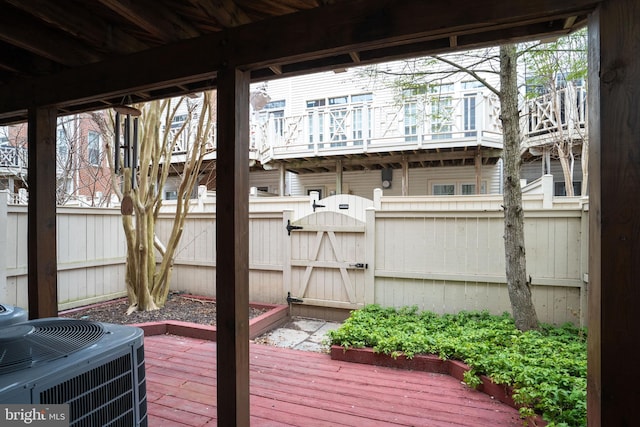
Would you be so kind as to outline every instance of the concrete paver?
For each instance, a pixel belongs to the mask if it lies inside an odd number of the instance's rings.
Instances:
[[[327,334],[330,330],[335,330],[341,326],[340,322],[327,321],[320,319],[314,319],[298,317],[294,317],[286,324],[281,327],[268,332],[255,339],[255,342],[274,346],[314,352],[328,352],[329,348]]]

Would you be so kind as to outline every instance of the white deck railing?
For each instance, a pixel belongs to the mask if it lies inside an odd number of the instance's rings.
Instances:
[[[481,145],[497,148],[502,148],[501,127],[499,121],[499,106],[496,97],[488,95],[477,95],[473,120],[465,122],[462,98],[452,99],[446,118],[430,115],[430,106],[424,106],[408,121],[403,106],[394,105],[378,106],[371,104],[352,104],[322,109],[314,109],[302,115],[281,117],[269,116],[268,120],[261,123],[254,121],[251,126],[252,146],[258,150],[263,163],[273,159],[338,154],[347,154],[435,148],[475,146]]]
[[[527,145],[534,145],[539,140],[551,137],[561,131],[565,132],[566,137],[574,138],[584,138],[586,134],[585,127],[587,123],[587,113],[586,90],[585,86],[578,86],[571,84],[566,87],[543,95],[527,102],[525,111],[523,127]]]

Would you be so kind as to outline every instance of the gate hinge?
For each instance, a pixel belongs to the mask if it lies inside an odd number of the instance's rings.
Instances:
[[[289,221],[288,219],[286,229],[288,233],[289,237],[291,235],[291,231],[294,230],[299,230],[304,228],[301,226],[297,226],[291,225],[290,219]]]

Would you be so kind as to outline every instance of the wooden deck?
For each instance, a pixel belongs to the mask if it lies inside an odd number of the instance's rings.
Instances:
[[[405,426],[522,426],[517,410],[494,400],[486,394],[472,390],[448,375],[394,369],[332,360],[328,355],[273,347],[251,343],[250,348],[251,426],[357,426],[361,427],[390,425]],[[216,426],[216,381],[215,342],[169,335],[145,336],[145,355],[147,379],[149,426]]]

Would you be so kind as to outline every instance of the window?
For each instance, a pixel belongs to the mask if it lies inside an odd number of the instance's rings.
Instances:
[[[69,159],[70,143],[66,132],[63,127],[58,127],[57,132],[57,139],[56,143],[57,159],[59,167],[64,168],[67,163]]]
[[[463,117],[464,123],[463,123],[465,134],[464,132],[465,137],[474,137],[477,135],[476,128],[476,94],[474,93],[472,94],[466,94],[463,99]]]
[[[270,110],[279,109],[284,109],[286,105],[286,100],[275,100],[277,101],[272,101],[268,103],[264,106],[264,109]]]
[[[466,90],[473,89],[482,88],[483,84],[480,82],[476,80],[472,80],[470,81],[466,81],[462,82],[462,90]]]
[[[319,99],[315,100],[311,100],[306,102],[306,107],[309,108],[315,108],[323,106],[325,106],[326,100],[324,99]]]
[[[462,183],[461,186],[461,194],[464,195],[475,195],[476,193],[476,184],[474,183]],[[486,183],[484,180],[481,184],[481,187],[480,194],[486,194]]]
[[[87,147],[88,157],[89,164],[96,166],[99,166],[101,162],[100,153],[100,137],[98,132],[88,131],[88,143]]]
[[[329,98],[329,105],[340,105],[347,104],[348,102],[348,96],[340,96],[342,97],[337,97]]]
[[[272,121],[273,123],[271,130],[273,131],[276,136],[283,137],[284,135],[284,129],[285,125],[284,120],[284,109],[286,105],[286,100],[275,100],[277,101],[272,101],[266,104],[260,113],[260,121],[264,123],[268,121]]]
[[[416,84],[416,85],[404,87],[402,91],[402,95],[404,99],[403,112],[403,116],[404,137],[406,142],[415,142],[419,140],[424,128],[424,123],[425,103],[428,98],[424,96],[429,90],[426,84]]]
[[[452,137],[452,118],[453,114],[452,97],[448,96],[440,97],[432,101],[431,108],[431,125],[432,139],[446,139]]]
[[[432,193],[432,195],[476,195],[476,183],[465,181],[437,181],[430,184]],[[487,181],[485,180],[481,182],[481,187],[480,194],[487,194]]]
[[[422,95],[426,93],[427,89],[426,85],[420,84],[416,84],[418,85],[404,87],[402,91],[402,96],[405,97],[414,97],[418,95]]]
[[[187,118],[187,114],[182,114],[184,115],[176,115],[172,118],[171,127],[172,129],[179,128],[181,127],[184,122]]]
[[[274,126],[275,134],[279,136],[283,136],[284,134],[284,113],[283,109],[278,111],[274,111],[269,113],[269,120],[273,120]]]
[[[450,93],[454,92],[454,84],[452,83],[446,83],[442,84],[439,84],[430,86],[429,89],[429,93],[430,93],[438,95],[439,94]]]
[[[352,121],[353,145],[363,145],[363,138],[369,139],[371,136],[371,129],[369,124],[371,123],[371,110],[367,108],[366,109],[361,106],[353,108],[352,114],[353,118]]]
[[[454,87],[453,83],[447,83],[429,87],[429,92],[432,94],[431,99],[431,127],[432,139],[446,139],[452,137],[453,119],[453,113],[454,111],[452,94]]]
[[[373,100],[373,96],[372,93],[367,93],[363,94],[351,95],[351,102],[354,103],[358,103],[369,102]]]
[[[418,140],[417,131],[417,102],[414,101],[405,103],[404,108],[404,129],[405,141],[410,142]]]
[[[313,150],[313,145],[316,141],[321,147],[321,144],[324,140],[324,114],[320,111],[313,110],[308,113],[309,143],[308,148]]]
[[[177,200],[177,192],[176,190],[173,190],[169,191],[165,191],[165,200]]]
[[[432,189],[433,195],[454,195],[455,193],[455,184],[433,184]]]

